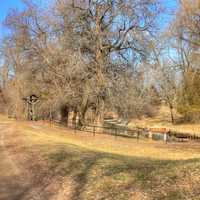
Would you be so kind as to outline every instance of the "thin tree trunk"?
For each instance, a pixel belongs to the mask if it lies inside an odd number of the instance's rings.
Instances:
[[[172,105],[168,106],[170,107],[170,112],[172,125],[173,124],[175,123],[173,111],[173,106]]]
[[[62,108],[61,106],[61,123],[62,123],[67,126],[68,126],[69,112],[69,108],[67,106],[63,106]]]
[[[103,131],[101,127],[100,129],[101,126],[102,128],[104,121],[104,113],[105,107],[103,99],[100,106],[99,104],[99,107],[97,109],[96,118],[95,122],[96,120],[96,123],[99,127],[98,129],[97,127],[97,132],[102,132]]]
[[[76,126],[77,118],[77,112],[78,114],[77,109],[74,109],[73,114],[72,121],[72,125],[75,126]]]
[[[81,127],[85,124],[85,117],[87,110],[88,109],[87,104],[86,105],[79,113],[79,115],[78,126]]]

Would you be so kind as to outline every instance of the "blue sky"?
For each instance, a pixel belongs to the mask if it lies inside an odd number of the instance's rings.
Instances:
[[[2,36],[4,32],[4,27],[3,29],[2,23],[6,16],[9,10],[13,8],[22,9],[23,9],[24,5],[23,7],[23,4],[21,0],[0,0],[1,1],[0,10],[0,37]]]
[[[2,23],[4,20],[9,11],[9,10],[14,9],[23,10],[24,6],[25,7],[22,0],[0,0],[0,28],[0,39],[5,32],[5,30],[3,26],[2,27]],[[33,0],[33,2],[38,2],[39,5],[42,5],[50,1],[51,0]]]
[[[5,31],[2,25],[2,23],[6,16],[9,10],[15,8],[19,9],[19,10],[24,8],[23,4],[21,0],[0,0],[1,1],[0,10],[0,37],[2,37],[2,36]],[[167,8],[171,10],[172,9],[176,9],[177,7],[176,0],[161,0],[161,2],[163,2],[166,7]],[[172,18],[168,15],[163,15],[160,19],[160,25],[165,27],[169,22]],[[45,3],[50,0],[36,0],[40,2],[40,4],[41,6],[41,3]]]
[[[16,8],[20,9],[23,8],[23,2],[22,4],[21,0],[2,0],[0,8],[0,20],[2,21],[5,17],[10,8]]]

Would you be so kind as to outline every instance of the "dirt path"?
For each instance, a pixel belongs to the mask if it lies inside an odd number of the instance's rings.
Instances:
[[[39,160],[36,155],[33,161],[32,157],[35,156],[19,149],[25,144],[21,144],[17,139],[18,135],[13,124],[9,123],[0,123],[0,200],[62,200],[66,200],[70,199],[70,189],[69,191],[70,180],[61,178],[53,175],[49,173],[45,165],[46,164]]]
[[[10,137],[13,133],[13,128],[11,124],[0,123],[0,200],[44,200],[49,198],[45,198],[45,195],[42,195],[41,189],[41,185],[37,184],[35,184],[35,180],[33,180],[34,175],[28,169],[26,166],[22,167],[23,166],[18,164],[22,162],[20,154],[23,152],[15,152],[15,147],[16,143],[12,143],[10,139]]]
[[[12,157],[7,150],[6,138],[6,134],[10,131],[9,124],[0,124],[0,200],[19,200],[27,189],[27,185],[24,181],[22,174]]]

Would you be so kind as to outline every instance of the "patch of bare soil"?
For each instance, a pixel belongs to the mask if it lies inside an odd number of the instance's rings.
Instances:
[[[0,200],[57,200],[70,199],[72,180],[58,176],[54,175],[49,169],[46,162],[41,158],[40,153],[35,149],[29,150],[24,144],[20,137],[20,133],[17,128],[14,124],[6,125],[0,125],[0,160],[1,158],[0,167]]]

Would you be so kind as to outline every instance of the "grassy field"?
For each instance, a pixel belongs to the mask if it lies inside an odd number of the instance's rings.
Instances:
[[[135,139],[119,138],[115,139],[114,137],[106,135],[97,135],[93,138],[92,134],[80,132],[74,133],[73,131],[58,127],[40,123],[12,122],[13,129],[16,130],[9,136],[13,146],[13,150],[16,156],[19,154],[19,159],[23,157],[26,161],[22,162],[33,174],[34,178],[38,176],[41,184],[43,179],[49,179],[51,183],[58,179],[63,181],[53,188],[59,188],[59,197],[51,199],[62,200],[66,199],[79,200],[176,200],[200,200],[200,145],[196,143],[177,143],[165,144],[161,142],[157,142],[141,140],[138,143]]]

